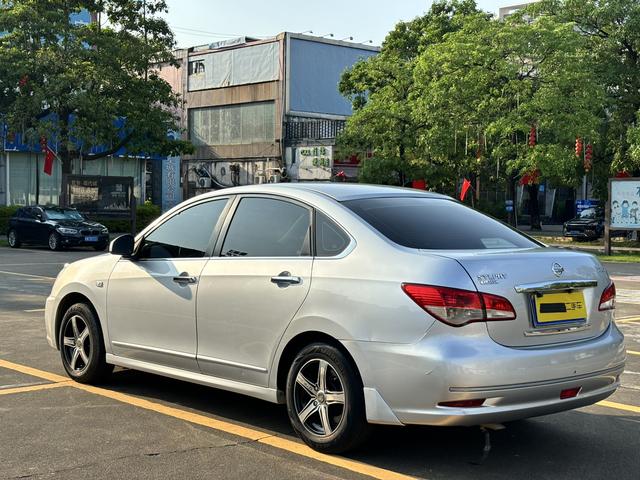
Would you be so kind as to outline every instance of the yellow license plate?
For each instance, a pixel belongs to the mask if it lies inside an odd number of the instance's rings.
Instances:
[[[536,324],[546,324],[575,321],[586,321],[587,313],[583,292],[559,292],[557,293],[547,293],[539,296],[535,295]]]

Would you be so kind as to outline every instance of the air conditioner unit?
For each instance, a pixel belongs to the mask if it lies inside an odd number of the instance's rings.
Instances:
[[[197,184],[199,188],[211,188],[212,184],[211,178],[205,177],[201,177],[197,179]]]
[[[269,176],[268,184],[269,183],[280,183],[281,181],[281,175],[279,174],[273,174]]]

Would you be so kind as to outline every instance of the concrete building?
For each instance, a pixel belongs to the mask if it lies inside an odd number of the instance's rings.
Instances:
[[[535,3],[540,0],[530,0],[532,1],[520,2],[515,4],[505,6],[499,8],[498,14],[498,18],[502,20],[503,19],[513,14],[519,10],[531,4]]]
[[[344,127],[346,118],[351,114],[351,104],[337,92],[341,73],[359,60],[375,54],[379,51],[377,47],[287,32],[265,40],[246,37],[175,51],[180,68],[165,65],[159,72],[182,98],[182,124],[185,134],[195,147],[195,153],[181,157],[181,177],[185,198],[213,188],[285,180],[295,181],[330,180],[336,168],[347,171],[349,164],[335,151],[335,138]]]

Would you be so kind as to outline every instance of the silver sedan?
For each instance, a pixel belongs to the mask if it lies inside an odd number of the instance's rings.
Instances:
[[[323,452],[343,452],[365,440],[372,424],[474,425],[501,422],[582,407],[604,399],[616,390],[625,360],[623,337],[614,322],[615,287],[595,256],[548,247],[443,195],[389,187],[337,184],[283,184],[232,188],[196,197],[169,211],[134,238],[126,235],[111,242],[110,253],[73,263],[61,271],[46,302],[46,328],[49,345],[60,350],[62,362],[70,377],[80,382],[99,382],[117,365],[254,396],[270,402],[285,403],[293,428],[307,444]]]

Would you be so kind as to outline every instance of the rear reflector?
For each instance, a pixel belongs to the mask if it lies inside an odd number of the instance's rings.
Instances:
[[[560,395],[560,399],[566,399],[573,398],[577,396],[581,389],[581,387],[577,387],[573,388],[567,389],[561,391]]]
[[[615,305],[616,291],[615,284],[612,282],[602,293],[599,305],[599,311],[611,310],[615,309]]]
[[[464,290],[445,287],[414,284],[403,284],[402,289],[413,301],[430,314],[440,321],[452,326],[459,327],[474,322],[508,320],[512,320],[516,318],[515,310],[509,301],[505,298],[485,293]]]
[[[481,407],[484,403],[486,399],[472,399],[468,400],[461,400],[457,401],[441,402],[437,404],[443,407],[466,408],[474,408]]]

